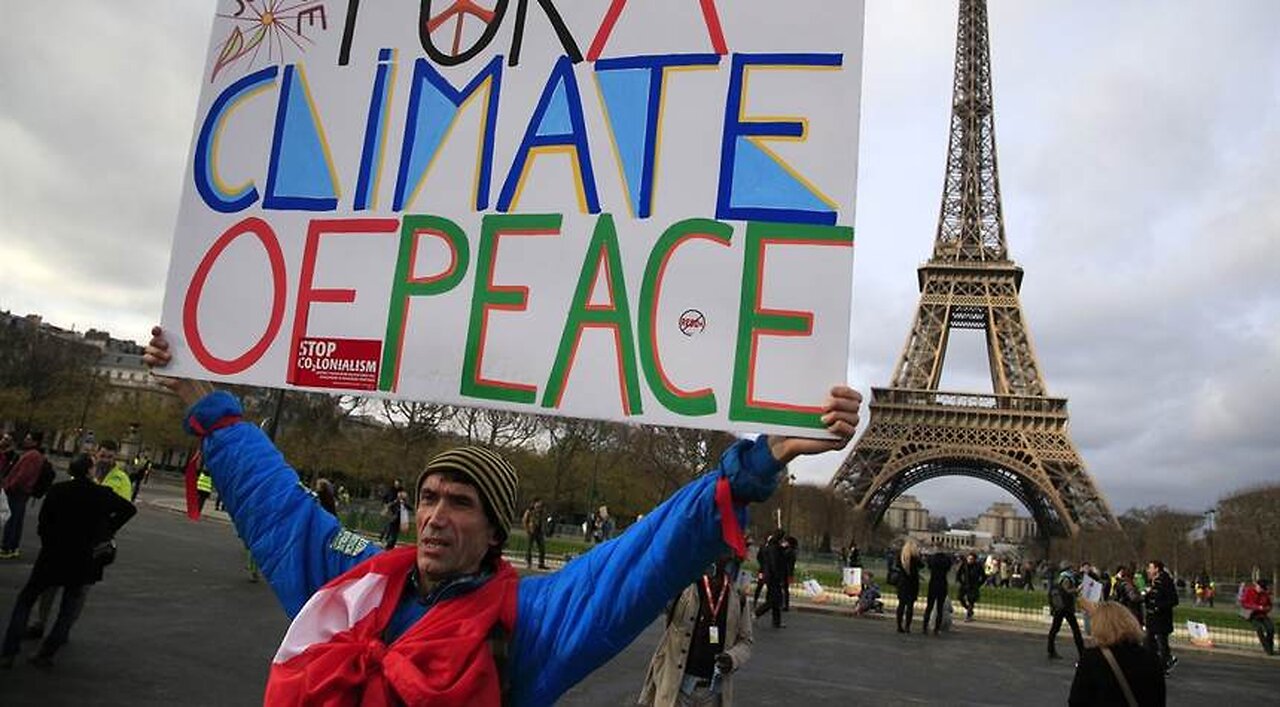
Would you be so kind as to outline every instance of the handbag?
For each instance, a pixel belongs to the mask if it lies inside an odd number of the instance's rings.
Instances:
[[[1121,688],[1129,707],[1138,707],[1138,703],[1130,687],[1128,682],[1109,647],[1100,647],[1100,651],[1109,665]]]
[[[97,543],[92,549],[92,558],[95,566],[100,569],[113,563],[116,558],[117,548],[115,541],[112,539]]]

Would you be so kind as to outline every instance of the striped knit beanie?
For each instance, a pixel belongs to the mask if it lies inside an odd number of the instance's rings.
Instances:
[[[419,492],[424,479],[431,474],[449,471],[460,473],[475,486],[489,518],[497,525],[504,539],[508,536],[514,514],[519,482],[517,472],[502,456],[488,449],[473,446],[456,448],[443,452],[432,458],[418,478],[415,487],[415,494]]]

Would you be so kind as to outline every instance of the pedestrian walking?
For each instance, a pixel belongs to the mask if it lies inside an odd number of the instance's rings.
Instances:
[[[1074,707],[1093,707],[1105,705],[1136,707],[1163,707],[1166,703],[1165,677],[1158,660],[1144,645],[1143,631],[1128,609],[1114,602],[1104,601],[1092,608],[1093,645],[1083,652],[1077,665],[1069,696],[1069,706]]]
[[[243,421],[241,404],[231,395],[190,379],[162,379],[187,407],[185,429],[200,436],[212,474],[268,581],[293,622],[269,668],[265,704],[375,704],[548,705],[631,643],[677,594],[693,582],[726,546],[745,552],[737,514],[747,504],[765,500],[776,489],[783,467],[797,457],[845,448],[857,427],[861,395],[845,386],[834,387],[822,410],[828,439],[769,436],[740,440],[724,452],[717,467],[689,482],[616,539],[554,573],[521,578],[501,556],[516,510],[519,483],[517,471],[497,452],[476,446],[451,449],[432,457],[418,477],[414,544],[383,553],[306,499],[293,471],[258,426]],[[148,366],[161,367],[171,359],[163,332],[157,327],[143,357]],[[242,521],[270,516],[271,524]]]
[[[787,548],[787,537],[783,529],[777,529],[770,537],[761,552],[761,567],[767,592],[766,601],[755,609],[755,617],[760,617],[767,613],[771,613],[771,624],[773,628],[785,628],[782,618],[782,611],[785,601],[784,594],[788,593],[786,552]]]
[[[798,558],[798,539],[791,535],[787,535],[784,540],[783,549],[784,570],[783,575],[784,586],[782,594],[782,610],[788,612],[790,608],[790,594],[789,587],[795,583],[795,570]]]
[[[1143,614],[1144,606],[1143,596],[1135,584],[1133,570],[1127,566],[1121,565],[1116,567],[1113,577],[1112,596],[1113,600],[1130,611],[1140,626],[1144,625],[1144,618]]]
[[[22,452],[11,465],[0,486],[5,492],[9,506],[10,516],[4,527],[2,540],[0,540],[0,559],[16,559],[20,557],[20,548],[28,499],[37,491],[37,485],[48,461],[41,450],[43,435],[40,431],[30,431],[23,438],[21,445]]]
[[[948,597],[948,578],[953,562],[952,554],[940,550],[932,553],[928,557],[926,563],[930,572],[930,577],[927,592],[927,602],[922,624],[922,633],[928,636],[930,617],[934,616],[934,631],[935,637],[940,632],[943,622],[944,606]]]
[[[731,553],[721,556],[705,574],[684,590],[667,611],[667,627],[650,663],[638,703],[654,707],[731,706],[734,694],[734,676],[750,658],[753,644],[753,621],[745,609],[746,597],[741,593],[737,579],[738,561]]]
[[[920,586],[920,575],[923,564],[917,544],[913,539],[907,539],[889,573],[894,576],[897,593],[898,605],[896,610],[897,628],[898,633],[910,633],[914,612],[914,604],[918,597]]]
[[[545,561],[546,553],[545,537],[546,533],[546,514],[541,498],[536,496],[524,513],[522,519],[522,525],[527,535],[526,558],[526,566],[532,567],[533,546],[538,545],[538,568],[547,569]]]
[[[396,494],[393,499],[386,507],[384,512],[388,519],[388,523],[383,533],[384,549],[391,550],[396,547],[400,533],[408,531],[409,519],[409,503],[407,491],[400,489]]]
[[[84,605],[89,585],[101,580],[105,564],[115,557],[111,538],[136,512],[134,506],[111,490],[94,482],[89,474],[94,463],[83,454],[71,462],[69,469],[71,480],[53,485],[41,507],[38,526],[42,546],[27,582],[19,593],[12,610],[0,651],[0,667],[11,667],[18,652],[34,604],[48,588],[62,586],[62,598],[56,621],[30,662],[41,667],[50,667],[54,655],[67,640],[71,629]]]
[[[965,622],[973,621],[975,607],[980,597],[980,589],[985,580],[983,565],[977,561],[977,555],[971,552],[966,555],[964,561],[956,568],[956,577],[959,590],[959,600],[966,613]]]
[[[1179,604],[1179,598],[1173,578],[1167,571],[1163,562],[1159,560],[1152,560],[1147,567],[1148,588],[1144,595],[1145,615],[1145,625],[1149,646],[1160,658],[1162,666],[1167,675],[1178,662],[1177,657],[1172,655],[1169,646],[1169,637],[1173,630],[1173,608]]]
[[[136,500],[142,485],[148,482],[152,467],[152,463],[149,457],[146,453],[140,453],[133,461],[131,470],[128,476],[131,484],[131,496],[129,500],[136,504]]]
[[[1274,641],[1275,635],[1275,627],[1270,615],[1272,607],[1272,595],[1268,581],[1257,577],[1249,585],[1242,594],[1240,600],[1241,614],[1254,626],[1259,640],[1267,655],[1275,655]]]
[[[1052,612],[1052,620],[1047,643],[1049,659],[1061,658],[1056,650],[1055,638],[1064,620],[1071,630],[1078,656],[1084,652],[1084,643],[1076,615],[1076,599],[1079,591],[1080,579],[1073,570],[1069,561],[1063,560],[1059,566],[1059,572],[1049,591],[1049,599]]]

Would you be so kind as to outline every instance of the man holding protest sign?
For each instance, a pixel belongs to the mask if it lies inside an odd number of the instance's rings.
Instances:
[[[776,489],[779,471],[794,457],[844,448],[857,428],[861,394],[837,385],[822,408],[829,438],[769,437],[739,441],[724,454],[719,467],[690,483],[615,540],[600,545],[559,572],[520,579],[500,554],[515,512],[518,474],[499,454],[481,448],[458,448],[429,460],[414,489],[418,497],[414,546],[383,553],[311,502],[277,449],[255,425],[242,421],[239,403],[230,395],[191,379],[162,379],[189,407],[184,426],[200,437],[206,462],[226,499],[226,508],[293,622],[272,664],[266,702],[296,704],[345,698],[385,703],[548,704],[627,646],[671,600],[729,545],[740,557],[745,551],[740,527],[747,503],[764,500]],[[143,360],[151,367],[164,367],[172,358],[164,333],[157,327]]]

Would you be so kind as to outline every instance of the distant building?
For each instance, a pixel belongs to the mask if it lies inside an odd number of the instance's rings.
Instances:
[[[127,389],[146,390],[159,393],[167,393],[167,389],[160,385],[149,373],[148,369],[143,365],[141,353],[132,353],[109,349],[103,351],[94,364],[95,373],[114,389]]]
[[[1023,516],[1019,516],[1013,503],[1005,502],[995,502],[986,511],[979,515],[977,522],[977,530],[988,534],[993,537],[996,542],[1021,543],[1036,536],[1036,524],[1033,518]]]
[[[923,532],[928,531],[930,515],[917,498],[911,495],[902,495],[893,501],[885,512],[883,522],[890,528],[896,531],[919,531]]]
[[[938,550],[946,550],[957,553],[973,552],[983,554],[990,552],[993,547],[993,537],[988,533],[979,531],[950,529],[944,532],[913,531],[908,534],[923,547]]]

